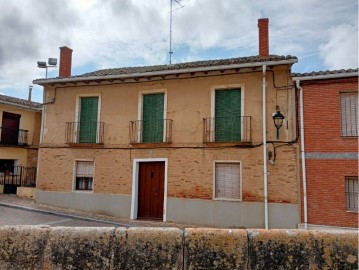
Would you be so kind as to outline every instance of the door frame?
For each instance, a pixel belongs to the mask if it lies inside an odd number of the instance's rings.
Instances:
[[[163,222],[166,222],[167,199],[167,195],[168,173],[168,158],[150,158],[146,159],[133,159],[133,166],[132,187],[131,207],[130,218],[131,220],[137,219],[138,207],[138,198],[139,176],[139,164],[141,163],[156,162],[165,162],[164,181],[164,189],[163,210]]]

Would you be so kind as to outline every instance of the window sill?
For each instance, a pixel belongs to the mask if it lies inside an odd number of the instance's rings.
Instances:
[[[346,210],[347,213],[359,214],[359,210]]]
[[[93,190],[73,190],[74,193],[85,193],[90,194],[88,193],[93,193]]]
[[[140,148],[142,147],[144,148],[153,147],[165,145],[169,145],[172,143],[170,142],[153,142],[149,143],[145,142],[140,142],[142,143],[130,143],[131,146],[140,147]]]
[[[242,199],[238,199],[224,198],[213,198],[213,201],[223,201],[238,202],[242,202]]]

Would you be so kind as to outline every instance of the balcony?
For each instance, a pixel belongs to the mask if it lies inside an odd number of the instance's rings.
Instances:
[[[26,146],[28,143],[28,130],[16,129],[8,128],[4,127],[0,127],[0,134],[1,132],[0,141],[0,145],[17,146]]]
[[[67,144],[103,144],[104,138],[104,122],[66,122],[66,133],[65,135]]]
[[[159,120],[153,120],[144,122],[143,120],[130,121],[130,126],[129,124],[130,132],[130,144],[149,143],[172,143],[172,119],[161,119]]]
[[[225,117],[203,118],[203,142],[206,143],[249,143],[252,141],[251,136],[251,116],[235,116],[231,117]]]

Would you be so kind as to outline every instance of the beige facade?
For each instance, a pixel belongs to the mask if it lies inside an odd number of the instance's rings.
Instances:
[[[253,64],[251,67],[218,69],[213,68],[204,72],[179,72],[175,74],[152,76],[145,75],[134,78],[128,75],[126,79],[103,78],[98,80],[69,82],[39,82],[45,86],[46,101],[51,103],[44,107],[43,129],[39,154],[39,166],[36,198],[39,202],[131,218],[137,218],[138,204],[138,176],[139,164],[144,162],[161,161],[165,162],[163,220],[215,226],[234,227],[264,227],[264,210],[263,97],[263,87],[266,94],[266,153],[270,152],[276,156],[273,166],[265,153],[268,181],[269,226],[279,228],[295,228],[299,220],[299,199],[297,159],[297,143],[295,91],[291,86],[290,67],[295,62],[277,62],[270,64],[263,74],[263,66],[266,62]],[[247,136],[250,132],[250,141],[234,143],[204,142],[204,118],[215,116],[214,92],[221,89],[241,89],[241,116],[251,116],[251,128],[242,126],[242,135]],[[171,143],[142,143],[130,144],[129,121],[142,120],[143,95],[153,93],[164,93],[164,119],[172,119]],[[103,143],[87,144],[69,143],[66,135],[67,123],[79,121],[79,105],[81,97],[95,97],[99,100],[98,121],[104,123]],[[215,163],[233,163],[240,164],[240,199],[217,199],[215,193]],[[93,178],[93,187],[91,191],[77,191],[76,186],[76,161],[92,161],[94,165]],[[272,117],[276,110],[277,105],[285,118],[277,140]]]
[[[41,110],[41,104],[17,98],[0,95],[0,193],[17,193],[17,189],[21,187],[30,187],[34,190],[36,182],[36,171],[38,156],[38,150],[40,139],[42,111]]]
[[[7,159],[16,160],[17,165],[21,166],[25,166],[36,167],[37,163],[37,152],[39,144],[41,124],[41,109],[37,106],[32,108],[29,106],[22,106],[18,104],[9,102],[3,102],[0,98],[0,127],[2,127],[1,134],[4,134],[8,131],[5,130],[2,122],[4,113],[9,113],[13,114],[20,115],[19,128],[20,130],[24,130],[26,133],[26,143],[20,145],[8,144],[0,142],[0,159]],[[10,98],[16,101],[19,99]],[[2,135],[4,139],[5,135]]]

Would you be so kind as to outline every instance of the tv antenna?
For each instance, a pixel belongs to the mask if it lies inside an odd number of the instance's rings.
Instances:
[[[169,57],[169,63],[171,66],[172,62],[172,53],[173,55],[172,46],[172,12],[176,10],[185,7],[179,2],[183,0],[170,0],[170,40]],[[175,1],[179,6],[180,7],[174,10],[173,7],[173,1]]]

